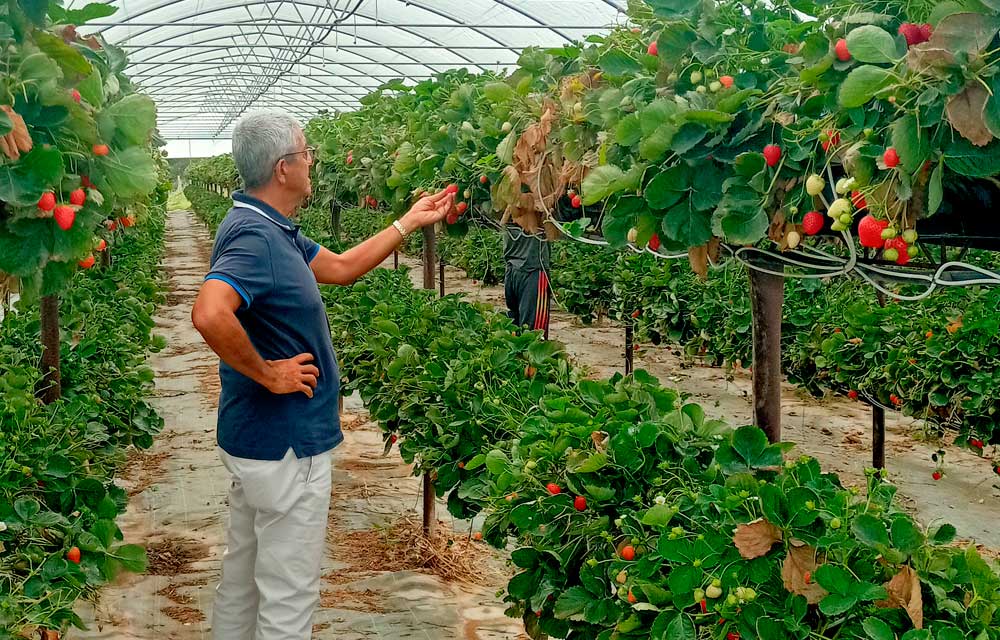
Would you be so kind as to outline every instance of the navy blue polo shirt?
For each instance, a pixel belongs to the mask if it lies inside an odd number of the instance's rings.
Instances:
[[[315,277],[309,265],[319,252],[321,246],[302,234],[297,226],[268,204],[238,191],[233,195],[234,205],[218,228],[207,280],[215,279],[230,284],[243,300],[236,314],[254,346],[264,360],[288,359],[302,353],[311,353],[320,373],[313,399],[300,392],[284,395],[273,394],[263,386],[238,372],[224,362],[220,362],[221,389],[217,438],[219,446],[232,456],[260,460],[281,460],[290,447],[299,458],[317,455],[336,447],[343,439],[339,421],[339,396],[340,376],[332,343],[329,322]]]

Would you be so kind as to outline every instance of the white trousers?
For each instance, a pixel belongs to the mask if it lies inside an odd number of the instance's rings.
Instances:
[[[216,591],[212,624],[213,640],[308,640],[312,634],[312,617],[319,600],[321,569],[324,552],[331,487],[331,456],[330,452],[299,460],[290,448],[282,461],[261,461],[232,457],[220,449],[219,454],[233,478],[229,497],[230,515],[221,579]]]

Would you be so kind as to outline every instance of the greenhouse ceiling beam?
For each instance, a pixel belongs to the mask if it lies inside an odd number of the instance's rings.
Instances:
[[[185,78],[195,77],[195,74],[188,73],[168,76],[175,79],[169,82],[157,82],[150,86],[171,87],[183,86]],[[377,89],[380,83],[365,84],[349,78],[345,78],[350,84],[369,93]],[[257,78],[261,74],[248,72],[235,74],[226,73],[225,78],[235,77],[244,78]],[[210,77],[218,81],[223,80],[221,71],[212,73],[196,74],[199,78]],[[309,62],[298,63],[312,70],[324,72],[323,68]],[[187,61],[188,64],[199,62],[207,62],[221,67],[218,58],[201,61]],[[299,78],[317,77],[311,71],[306,75],[294,75],[297,87]],[[160,79],[169,75],[151,72],[148,77]],[[355,76],[350,77],[364,78],[371,77],[360,72]],[[341,78],[342,76],[332,74],[324,77],[334,77]],[[141,74],[135,74],[132,78],[138,78]],[[184,64],[182,63],[167,63],[162,64]],[[142,81],[136,80],[143,86]],[[399,74],[390,76],[395,78]],[[145,74],[140,77],[147,77]],[[255,57],[260,59],[259,55]],[[249,64],[247,66],[254,66]]]
[[[351,24],[351,28],[374,27],[405,28],[419,29],[436,28],[445,28],[449,29],[462,28],[474,29],[535,30],[540,28],[535,24],[475,24],[454,22],[450,24],[432,23],[392,23],[383,21],[373,22]],[[197,27],[220,28],[233,26],[233,22],[215,22],[217,23],[173,21],[171,22],[129,22],[115,23],[87,22],[86,27],[98,26],[110,28],[117,27],[152,27],[156,28],[177,27]],[[609,25],[581,24],[564,24],[550,25],[546,24],[545,29],[557,29],[587,31],[605,28]],[[264,24],[273,24],[293,26],[299,23],[293,21],[280,19],[274,22],[262,20],[253,20]],[[321,27],[332,26],[340,26],[344,23],[333,23],[315,22],[313,26]],[[254,26],[250,21],[245,23]],[[231,9],[237,7],[227,7]]]
[[[337,94],[355,97],[363,97],[370,94],[361,92],[351,92],[357,87],[349,86],[336,86],[303,85],[289,88],[289,93],[282,90],[272,95],[302,95],[306,97],[315,96],[329,96]],[[177,84],[177,85],[143,86],[144,92],[154,98],[160,97],[164,98],[182,96],[205,96],[203,91],[173,91],[177,89],[218,90],[218,84]]]
[[[427,41],[432,44],[447,48],[444,44],[422,34],[404,28],[400,30]],[[396,51],[391,45],[368,38],[362,38],[363,41],[368,42],[376,47]],[[258,0],[245,4],[244,7],[249,13],[250,7],[262,4],[266,5],[268,0]],[[200,41],[196,44],[204,44],[222,39],[228,37],[232,38],[232,34]],[[454,54],[458,57],[468,61],[472,65],[478,66],[485,71],[487,69],[478,64],[473,60],[460,54]],[[158,41],[149,43],[151,45],[162,45],[175,36],[168,36]],[[208,28],[203,28],[188,32],[184,35],[189,36],[209,30]],[[228,10],[228,8],[217,8],[202,13],[201,15],[210,14],[219,11]],[[295,2],[296,6],[302,4],[308,6],[317,7],[322,6],[306,2]],[[130,38],[138,37],[153,30],[148,29],[138,34],[134,34],[128,37]],[[499,45],[504,45],[504,43],[489,35],[488,38]],[[288,37],[286,33],[275,34],[275,37],[284,38]],[[416,58],[402,53],[402,55],[411,60],[419,62]],[[357,40],[357,34],[343,34],[348,37]],[[353,54],[371,61],[372,58],[358,54]],[[146,58],[142,61],[148,61],[156,59],[159,55],[150,58]],[[233,26],[242,27],[243,22],[236,22]],[[297,23],[291,23],[287,26],[295,26]],[[124,44],[124,41],[118,41],[118,44]],[[332,47],[337,48],[337,44],[333,44]],[[320,58],[327,59],[323,56],[316,56]],[[339,37],[340,32],[336,31]],[[330,45],[323,45],[324,48]],[[330,37],[328,33],[326,37]],[[317,44],[314,46],[321,46]]]
[[[407,0],[407,4],[448,20],[456,27],[467,28],[457,22],[454,17],[438,10],[424,5],[414,0]],[[431,38],[410,28],[401,26],[391,26],[394,28],[435,44],[443,44]],[[232,5],[228,7],[219,7],[198,13],[199,17],[235,8]],[[494,36],[477,28],[472,30],[500,45],[505,44]],[[175,3],[167,2],[134,15],[138,17]],[[136,34],[131,34],[123,40],[117,40],[116,43],[122,43],[133,38],[142,36],[153,29],[146,29]],[[257,1],[241,4],[246,8],[262,4],[267,4],[267,0],[255,0]],[[339,37],[340,32],[335,28],[342,25],[343,21],[338,21],[329,25]],[[294,5],[304,5],[316,7],[328,5],[320,5],[308,2],[298,2]],[[357,38],[356,28],[354,34],[345,33],[344,36]],[[372,17],[358,12],[354,14],[368,18]],[[184,35],[197,33],[205,29],[199,29]],[[193,16],[179,16],[178,19],[185,19]],[[127,20],[120,25],[128,24]],[[386,45],[389,49],[392,45]]]
[[[370,49],[378,49],[383,50],[390,48],[394,51],[401,49],[434,50],[452,51],[456,50],[500,50],[516,52],[524,49],[508,45],[443,45],[439,44],[431,45],[401,45],[397,48],[379,44],[361,45],[347,45],[321,44],[310,46],[314,49],[333,49],[337,50]],[[200,44],[150,44],[122,45],[127,48],[142,49],[183,49],[218,48],[219,45],[198,43]],[[278,45],[265,44],[257,45],[237,45],[230,46],[237,46],[241,49],[252,48],[285,49]],[[283,34],[266,34],[278,37],[288,37]]]

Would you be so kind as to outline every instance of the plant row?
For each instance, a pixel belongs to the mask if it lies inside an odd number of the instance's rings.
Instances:
[[[45,406],[36,399],[36,389],[43,377],[39,367],[39,311],[37,305],[21,300],[0,323],[0,500],[0,638],[18,638],[35,628],[64,629],[69,625],[82,625],[73,608],[79,597],[93,597],[97,588],[112,581],[120,570],[144,572],[146,561],[143,547],[124,543],[115,519],[125,510],[129,497],[114,481],[131,450],[149,448],[163,423],[148,401],[154,375],[146,356],[163,348],[166,341],[153,334],[155,305],[163,298],[156,271],[163,246],[164,222],[161,200],[133,229],[118,229],[110,236],[113,263],[74,275],[61,297],[62,399]]]
[[[427,474],[455,517],[485,516],[481,537],[501,549],[513,543],[512,563],[517,571],[505,589],[509,615],[522,619],[530,636],[610,640],[614,638],[848,638],[925,640],[992,639],[1000,637],[1000,573],[972,547],[954,546],[955,529],[945,524],[923,529],[895,505],[895,489],[872,469],[865,489],[848,488],[811,458],[791,456],[791,445],[770,445],[761,431],[751,426],[733,430],[643,372],[600,381],[583,379],[558,345],[517,330],[505,316],[487,307],[413,288],[407,270],[374,272],[353,286],[323,289],[346,392],[357,391],[383,430],[386,455],[396,446],[417,474]],[[313,209],[303,214],[303,226],[328,224],[325,212]]]

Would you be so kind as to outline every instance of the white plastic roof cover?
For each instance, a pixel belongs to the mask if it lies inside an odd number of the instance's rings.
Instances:
[[[450,68],[464,67],[472,71],[499,70],[515,63],[521,49],[527,46],[556,47],[601,31],[624,19],[625,0],[255,0],[111,0],[119,8],[115,16],[89,24],[83,33],[102,32],[109,42],[125,47],[132,61],[128,73],[158,104],[161,135],[168,140],[229,138],[233,124],[245,111],[260,108],[282,108],[304,120],[322,110],[351,110],[357,108],[359,99],[392,78],[421,79]],[[93,0],[68,0],[67,8],[78,8]]]

